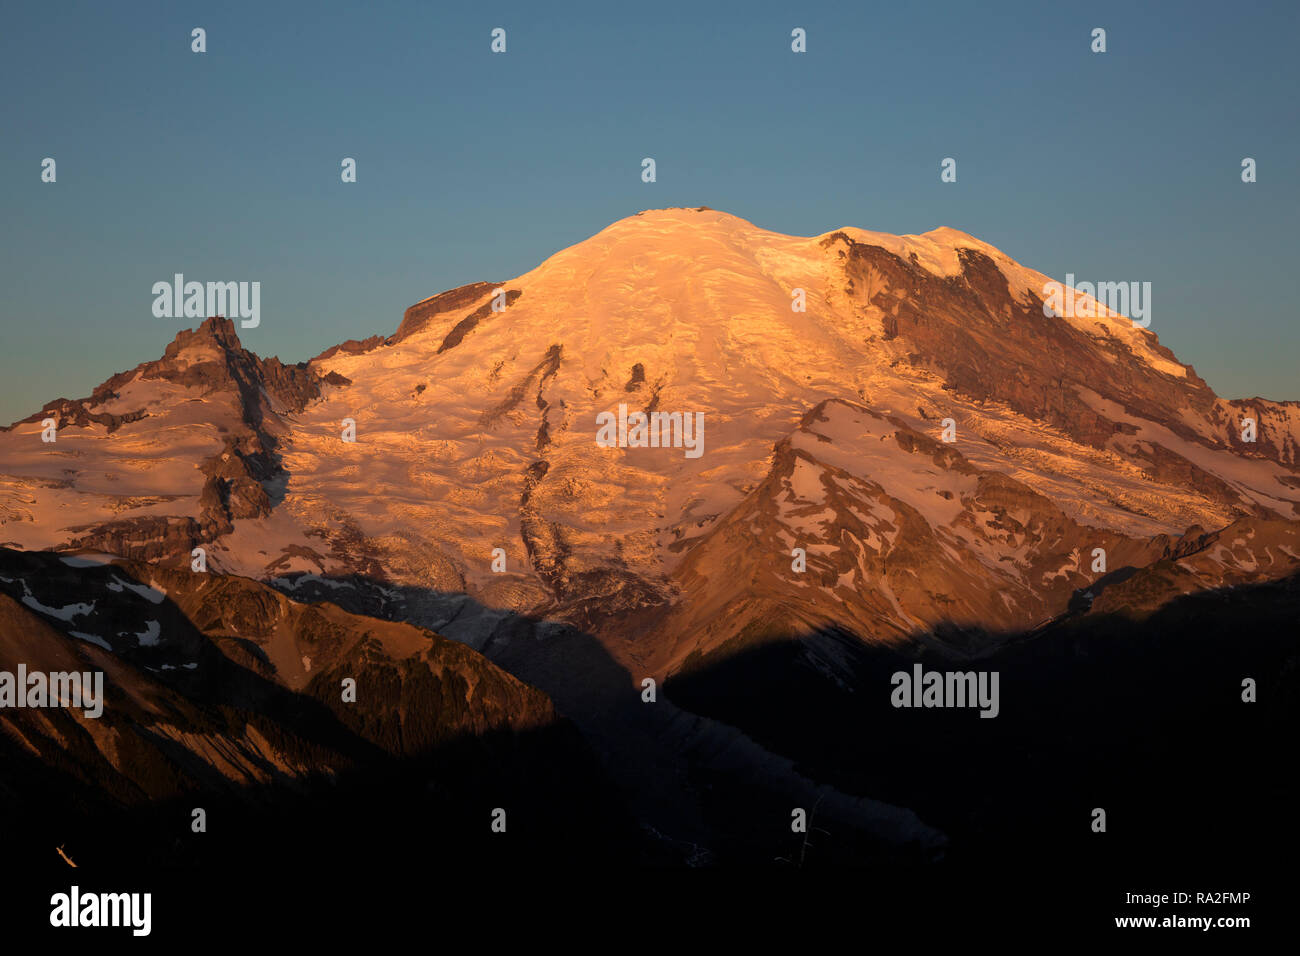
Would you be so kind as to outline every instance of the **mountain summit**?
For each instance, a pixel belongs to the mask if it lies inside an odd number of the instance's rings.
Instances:
[[[989,815],[1039,814],[1025,845],[1052,831],[1061,798],[1026,797],[1025,781],[1005,768],[984,802],[934,800],[952,787],[916,754],[938,746],[935,766],[981,773],[986,731],[888,707],[889,674],[901,661],[986,659],[1009,697],[997,722],[1036,754],[1081,732],[1054,697],[1089,699],[1118,672],[1137,676],[1128,720],[1149,721],[1143,681],[1160,681],[1170,655],[1110,639],[1134,618],[1209,675],[1228,667],[1229,683],[1187,694],[1189,714],[1213,713],[1207,732],[1233,739],[1236,675],[1275,672],[1300,577],[1300,404],[1221,399],[1146,328],[1095,304],[1064,317],[1043,308],[1049,278],[953,228],[900,237],[845,227],[809,239],[770,233],[734,216],[703,208],[647,211],[620,221],[512,280],[472,283],[415,302],[391,335],[346,341],[297,366],[252,355],[223,317],[179,333],[160,359],[115,376],[81,400],[58,399],[0,433],[0,542],[13,648],[56,662],[88,656],[115,673],[109,693],[253,712],[222,724],[190,714],[177,773],[222,780],[342,772],[369,746],[422,753],[463,733],[530,734],[562,715],[574,722],[654,850],[695,864],[717,853],[754,863],[788,853],[790,807],[816,809],[830,859],[896,852],[927,859],[948,841],[987,839]],[[123,794],[151,785],[168,761],[157,755],[118,767],[109,742],[97,747]],[[1259,614],[1265,639],[1225,647],[1206,638],[1245,608]],[[50,761],[65,745],[19,721],[10,737]],[[141,711],[111,739],[151,740],[157,714]],[[338,708],[338,681],[357,674],[366,706]],[[233,756],[216,775],[197,757],[211,742]],[[1049,775],[1078,775],[1077,756],[1067,746]],[[584,793],[592,786],[581,769],[553,773]],[[1142,773],[1148,755],[1138,752],[1113,773]],[[546,816],[582,802],[560,793]]]
[[[779,235],[717,210],[649,210],[619,221],[508,282],[471,284],[413,305],[393,336],[348,342],[296,367],[248,354],[224,318],[179,334],[162,359],[114,377],[80,402],[56,402],[0,435],[0,543],[23,548],[97,548],[133,557],[187,562],[191,546],[207,545],[214,568],[281,583],[349,575],[445,596],[403,613],[484,648],[514,614],[567,623],[594,633],[625,665],[671,672],[691,653],[732,640],[750,617],[789,621],[791,629],[840,625],[865,640],[885,640],[942,626],[1023,628],[1064,613],[1097,582],[1093,549],[1104,549],[1108,568],[1139,568],[1197,546],[1200,536],[1246,521],[1209,575],[1280,576],[1300,552],[1289,543],[1300,500],[1300,404],[1221,399],[1149,331],[1101,307],[1085,318],[1045,315],[1043,291],[1051,280],[967,234],[948,228],[902,237],[844,227],[812,238]],[[624,415],[698,416],[702,451],[596,443],[598,420]],[[59,420],[57,443],[41,443],[43,418]],[[455,610],[467,595],[487,611],[463,617]],[[1243,441],[1243,419],[1255,420],[1256,441]],[[807,571],[792,571],[794,549],[804,552]],[[345,419],[355,423],[356,442],[342,440]]]

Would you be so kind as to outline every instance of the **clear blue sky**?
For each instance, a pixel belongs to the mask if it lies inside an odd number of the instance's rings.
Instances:
[[[347,338],[394,331],[407,304],[457,284],[510,277],[641,208],[711,205],[780,232],[812,236],[843,225],[910,234],[947,224],[976,235],[1051,276],[1153,283],[1153,331],[1225,396],[1300,399],[1297,297],[1300,3],[643,3],[46,3],[8,4],[0,34],[0,258],[3,280],[0,421],[23,417],[54,396],[81,397],[111,374],[158,355],[186,320],[154,318],[150,286],[179,272],[198,280],[261,280],[262,325],[241,335],[254,351],[296,362]],[[340,183],[342,157],[358,159],[358,184]],[[190,28],[207,29],[208,53],[190,53]],[[491,55],[489,32],[505,27],[509,52]],[[808,53],[790,53],[792,27],[808,30]],[[659,182],[641,183],[640,159],[655,156]],[[958,183],[940,183],[939,162],[957,158]],[[1107,29],[1108,53],[1089,52],[1091,29]],[[1240,182],[1242,157],[1258,160],[1258,183]],[[57,184],[39,181],[43,157],[57,159]]]

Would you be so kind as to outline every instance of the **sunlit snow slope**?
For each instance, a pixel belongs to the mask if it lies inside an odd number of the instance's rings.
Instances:
[[[212,566],[342,598],[369,579],[393,612],[482,646],[510,611],[570,622],[595,634],[617,659],[663,670],[734,641],[755,622],[778,622],[792,632],[838,625],[864,639],[890,640],[950,623],[993,630],[1029,627],[1092,598],[1094,548],[1106,549],[1109,572],[1197,554],[1200,587],[1223,575],[1280,577],[1298,562],[1300,404],[1220,399],[1148,331],[1115,314],[1066,319],[1043,314],[1044,277],[967,234],[946,228],[910,237],[845,228],[809,239],[779,235],[713,209],[667,209],[632,215],[508,282],[471,284],[414,305],[396,335],[343,345],[298,368],[260,360],[239,348],[230,323],[212,323],[170,348],[165,375],[149,364],[63,410],[57,444],[40,442],[42,411],[0,436],[0,540],[25,548],[90,547],[188,564],[191,546],[206,545]],[[596,441],[598,414],[628,410],[703,415],[702,455],[679,448],[601,448]],[[1269,558],[1204,544],[1206,534],[1242,521],[1270,543]],[[1258,441],[1241,441],[1244,417],[1258,421]],[[222,374],[186,376],[182,369],[207,362]],[[807,551],[807,572],[792,570],[793,549]],[[941,442],[943,419],[955,421],[956,442]],[[355,420],[356,443],[342,441],[344,419]],[[505,572],[492,571],[495,548],[505,551]],[[93,416],[146,413],[122,424]],[[807,311],[791,309],[800,289]]]

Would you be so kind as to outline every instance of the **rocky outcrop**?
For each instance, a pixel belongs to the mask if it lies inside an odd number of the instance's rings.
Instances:
[[[487,282],[474,282],[438,294],[423,300],[407,309],[396,332],[386,340],[386,344],[395,344],[428,327],[435,319],[448,313],[464,309],[496,288],[498,284]]]
[[[166,348],[162,357],[107,380],[87,398],[74,401],[61,399],[8,429],[53,417],[63,445],[96,439],[151,444],[151,433],[193,435],[197,429],[206,429],[212,451],[194,462],[202,481],[197,487],[179,484],[168,498],[177,510],[147,515],[118,515],[141,499],[157,501],[159,496],[123,496],[129,500],[100,521],[68,525],[65,538],[53,544],[71,549],[90,548],[147,559],[181,554],[231,531],[236,520],[266,516],[272,508],[272,485],[284,479],[279,446],[289,431],[285,416],[298,412],[320,396],[324,387],[347,385],[345,377],[332,373],[321,377],[307,362],[288,365],[273,357],[263,359],[242,347],[232,320],[214,316],[193,330],[182,330]],[[194,421],[193,407],[213,410]],[[130,439],[121,438],[131,425],[136,426]],[[114,458],[131,454],[114,450]]]
[[[368,751],[346,741],[355,737],[394,757],[431,753],[461,737],[536,731],[560,720],[547,696],[505,673],[467,647],[417,627],[358,616],[330,604],[303,604],[249,579],[127,561],[106,562],[0,549],[0,670],[24,662],[30,670],[105,669],[110,700],[100,721],[78,721],[75,713],[55,712],[54,720],[84,725],[102,750],[80,754],[85,767],[109,767],[123,778],[115,792],[144,788],[152,799],[166,794],[145,783],[166,765],[171,779],[197,785],[223,777],[236,784],[279,774],[301,777],[340,771]],[[0,709],[0,732],[20,737],[51,761],[73,758],[58,734],[42,731],[43,713]],[[128,738],[148,747],[161,733],[173,741],[146,761],[122,760]],[[268,748],[262,739],[266,721],[280,728],[285,748]],[[340,690],[344,677],[356,681],[355,701],[344,702]],[[247,757],[217,760],[207,751],[215,746]],[[226,709],[231,716],[215,723],[204,710]],[[293,715],[294,708],[316,715],[309,720]],[[225,746],[209,739],[214,734],[225,736]],[[293,703],[299,696],[317,703]],[[304,763],[301,752],[316,753]]]
[[[1083,397],[1088,392],[1146,419],[1158,421],[1179,437],[1218,450],[1241,445],[1227,436],[1218,441],[1186,424],[1185,413],[1211,417],[1218,399],[1188,365],[1183,376],[1160,375],[1122,339],[1099,330],[1090,334],[1058,317],[1044,315],[1042,296],[1031,291],[1013,297],[1006,275],[986,252],[959,247],[960,277],[942,277],[882,247],[855,240],[843,232],[827,236],[822,243],[839,255],[849,296],[884,314],[885,337],[910,350],[915,363],[940,371],[948,388],[978,400],[1004,402],[1023,415],[1059,429],[1086,444],[1105,449],[1115,435],[1131,432],[1132,426],[1095,411]],[[1295,413],[1281,410],[1292,404],[1256,400],[1271,428],[1249,451],[1287,465],[1295,463]],[[1187,459],[1174,466],[1169,451],[1160,450],[1148,461],[1153,475],[1161,480],[1190,481],[1206,493],[1237,506],[1238,495]],[[1160,358],[1174,360],[1174,355],[1150,336],[1149,347]]]

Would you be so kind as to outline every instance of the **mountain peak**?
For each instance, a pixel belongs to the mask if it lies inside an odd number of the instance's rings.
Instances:
[[[705,206],[693,207],[669,207],[645,209],[616,221],[602,231],[643,228],[648,225],[660,227],[696,229],[708,226],[717,226],[762,231],[751,222],[739,216]]]
[[[165,357],[171,357],[188,348],[195,346],[214,345],[227,351],[242,352],[243,348],[232,320],[221,316],[213,316],[206,319],[194,330],[184,329],[180,330],[165,350]]]
[[[800,256],[805,255],[799,244],[822,247],[840,237],[862,245],[877,246],[942,278],[962,275],[961,249],[973,249],[989,257],[1019,284],[1035,282],[1038,289],[1047,278],[1023,267],[997,248],[967,232],[945,225],[921,234],[896,234],[847,225],[815,236],[797,236],[761,227],[740,216],[706,206],[645,209],[614,222],[586,240],[559,252],[550,259],[569,263],[574,252],[583,255],[617,246],[631,254],[678,255],[689,260],[708,253],[708,244],[717,240],[736,248],[763,249]]]
[[[607,229],[625,226],[635,227],[651,223],[665,225],[679,225],[695,228],[705,225],[724,225],[789,238],[798,237],[763,228],[740,216],[706,206],[692,207],[666,207],[645,209],[612,223]],[[838,233],[857,234],[874,240],[884,237],[900,240],[917,240],[949,248],[974,248],[1007,258],[1004,253],[974,235],[953,227],[944,225],[920,234],[898,234],[876,231],[856,226],[844,226],[810,238],[821,239]]]
[[[948,239],[952,241],[969,241],[984,245],[982,241],[968,233],[950,226],[940,226],[921,235],[928,236],[932,236],[938,239]]]

